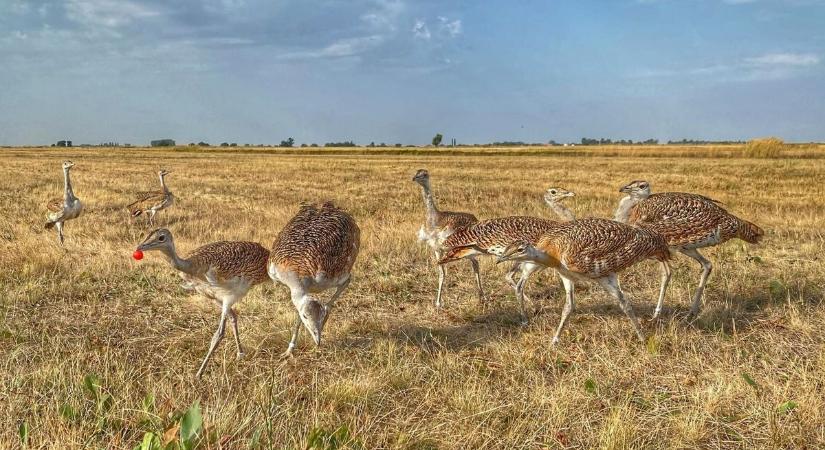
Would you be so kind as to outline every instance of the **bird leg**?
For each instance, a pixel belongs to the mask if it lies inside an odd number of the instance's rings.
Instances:
[[[564,286],[566,293],[566,300],[557,329],[552,341],[552,345],[556,345],[560,339],[560,335],[563,330],[569,316],[575,307],[575,302],[574,298],[575,292],[575,286],[573,280],[564,276],[559,274]]]
[[[245,353],[244,352],[241,344],[238,326],[238,318],[236,312],[230,308],[229,311],[229,318],[231,321],[233,333],[235,340],[237,352],[237,356],[239,359],[244,357]]]
[[[200,378],[215,349],[222,339],[225,332],[225,323],[230,311],[230,307],[224,304],[218,328],[212,338],[209,350],[196,374],[196,378]]]
[[[443,286],[445,281],[446,271],[445,267],[442,265],[437,263],[439,274],[438,284],[437,295],[435,303],[436,308],[440,308],[444,306],[442,299]],[[442,256],[442,252],[435,250],[436,261],[440,260]]]
[[[665,296],[666,292],[672,273],[670,265],[668,261],[662,261],[661,264],[662,270],[660,292],[656,307],[654,313],[652,317],[654,320],[658,318],[662,310]]]
[[[470,260],[476,280],[478,291],[479,303],[484,304],[485,302],[484,297],[484,293],[481,280],[480,269],[479,263],[476,259],[471,257]]]
[[[301,320],[299,314],[296,309],[294,326],[293,327],[291,339],[285,352],[281,354],[281,359],[293,357],[293,350],[296,346],[301,327]]]
[[[518,282],[516,283],[515,290],[516,297],[519,303],[521,318],[521,324],[525,326],[528,322],[525,306],[525,300],[532,302],[524,293],[524,290],[527,282],[532,274],[540,269],[540,266],[529,264],[521,265],[522,274]]]
[[[683,249],[679,252],[695,260],[701,264],[702,268],[702,272],[699,284],[693,298],[690,313],[690,317],[694,317],[698,315],[700,310],[703,293],[705,287],[709,276],[711,273],[713,267],[711,262],[702,255],[701,255],[697,249]]]
[[[630,320],[633,326],[639,340],[644,344],[645,342],[645,338],[638,321],[629,302],[625,298],[623,293],[619,286],[617,275],[614,273],[598,279],[601,286],[616,299],[620,307]]]
[[[335,303],[338,299],[343,293],[346,288],[347,288],[351,281],[351,276],[343,283],[336,288],[336,290],[330,299],[324,307],[325,311],[324,318],[322,323],[322,327],[324,326],[328,318]]]
[[[64,244],[63,223],[64,222],[56,222],[55,225],[57,229],[58,235],[59,243],[62,247]]]
[[[150,226],[154,226],[154,217],[156,213],[157,212],[153,209],[149,210],[149,215],[148,217]]]

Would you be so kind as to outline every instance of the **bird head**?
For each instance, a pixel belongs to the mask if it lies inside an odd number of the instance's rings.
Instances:
[[[71,161],[69,160],[67,160],[63,162],[62,167],[64,170],[68,170],[72,168],[75,164]]]
[[[326,317],[328,313],[327,309],[316,299],[308,295],[305,296],[297,307],[299,316],[302,323],[312,337],[316,345],[320,345],[322,332],[326,321]]]
[[[622,187],[618,192],[623,193],[630,195],[632,197],[643,198],[647,198],[651,193],[650,183],[646,181],[642,180],[636,180]]]
[[[508,245],[503,252],[497,259],[496,263],[501,263],[507,261],[517,261],[515,262],[531,261],[535,260],[535,256],[536,250],[532,243],[525,241],[517,241]]]
[[[143,251],[164,250],[172,249],[174,246],[172,235],[168,229],[160,228],[149,233],[142,243],[138,245],[137,250]]]
[[[425,169],[419,169],[416,173],[412,179],[412,181],[413,181],[423,186],[425,184],[429,182],[429,174],[427,170]]]
[[[545,192],[544,196],[544,200],[548,203],[552,203],[559,202],[566,198],[573,197],[575,196],[575,193],[567,190],[563,188],[555,187],[551,187]]]

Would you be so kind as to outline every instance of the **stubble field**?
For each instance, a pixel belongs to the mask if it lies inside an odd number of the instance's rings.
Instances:
[[[0,448],[19,448],[22,429],[31,448],[134,448],[151,432],[162,442],[180,435],[180,416],[196,401],[204,418],[198,448],[304,448],[333,433],[343,445],[326,438],[327,448],[456,449],[471,448],[822,448],[825,444],[825,258],[825,167],[821,149],[805,158],[749,159],[697,149],[694,153],[596,150],[587,152],[467,151],[453,155],[319,151],[315,154],[68,149],[1,149],[0,162]],[[557,349],[549,346],[565,294],[551,271],[541,272],[527,288],[534,316],[528,326],[520,326],[517,305],[500,268],[489,258],[481,262],[488,303],[479,305],[468,263],[448,266],[445,310],[433,308],[437,275],[431,252],[415,238],[425,212],[419,189],[410,179],[418,168],[428,168],[441,209],[474,212],[480,219],[509,215],[553,216],[540,197],[549,186],[560,186],[578,193],[567,205],[580,216],[610,217],[620,197],[617,188],[634,179],[649,179],[655,191],[693,191],[721,200],[731,212],[763,226],[767,235],[759,247],[735,241],[704,252],[715,264],[699,320],[684,320],[700,271],[696,262],[678,255],[662,320],[644,323],[648,344],[640,345],[620,308],[594,284],[577,286],[577,307]],[[336,306],[319,349],[303,334],[294,359],[281,362],[294,312],[286,288],[269,283],[256,288],[236,307],[247,358],[237,360],[230,336],[223,341],[202,379],[193,378],[220,316],[213,303],[183,290],[173,269],[156,252],[137,263],[130,254],[150,229],[141,221],[132,223],[123,209],[137,191],[156,189],[159,168],[172,170],[167,181],[178,203],[157,215],[158,226],[170,228],[181,254],[215,240],[254,240],[268,247],[302,201],[332,200],[352,213],[362,230],[362,244],[351,285]],[[81,217],[66,224],[66,252],[58,246],[55,233],[43,230],[46,200],[62,194],[61,160],[73,159],[74,192],[87,206]],[[625,271],[621,281],[639,316],[650,317],[658,290],[659,268],[651,261]]]

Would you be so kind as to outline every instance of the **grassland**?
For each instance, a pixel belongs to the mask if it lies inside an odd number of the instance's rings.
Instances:
[[[199,448],[305,448],[310,434],[346,429],[350,448],[439,449],[480,448],[825,448],[825,287],[825,234],[825,170],[821,149],[800,150],[786,159],[744,159],[737,148],[719,150],[597,149],[561,151],[467,149],[451,156],[415,151],[384,154],[339,150],[311,155],[258,152],[48,149],[2,149],[0,157],[0,448],[18,448],[20,424],[26,424],[31,448],[134,448],[147,432],[173,434],[181,412],[198,401],[205,421]],[[487,260],[481,263],[489,304],[478,305],[468,264],[449,266],[446,311],[432,308],[437,274],[430,254],[414,237],[424,215],[420,194],[410,176],[421,166],[430,169],[441,208],[472,211],[482,218],[514,214],[550,216],[540,193],[553,184],[579,193],[568,205],[581,216],[609,216],[619,198],[618,187],[632,179],[649,179],[655,189],[699,192],[723,201],[730,210],[761,225],[768,232],[761,247],[735,241],[705,253],[716,263],[702,316],[692,324],[683,320],[699,274],[696,263],[679,256],[662,321],[645,323],[648,345],[639,345],[619,308],[595,286],[578,287],[578,307],[557,349],[549,345],[564,296],[559,281],[546,271],[528,288],[536,315],[527,327],[520,326],[513,294],[503,280],[504,269]],[[294,361],[280,362],[293,312],[285,288],[269,284],[255,289],[238,307],[247,357],[237,361],[230,339],[223,342],[202,380],[192,378],[219,317],[214,305],[182,290],[172,269],[154,254],[137,263],[129,256],[148,228],[129,221],[123,208],[135,191],[154,189],[158,167],[170,168],[169,184],[179,201],[158,216],[159,224],[172,230],[182,254],[211,240],[251,239],[269,245],[301,201],[332,199],[350,211],[362,228],[362,246],[353,281],[328,324],[323,348],[314,348],[304,334]],[[60,160],[73,159],[75,191],[87,206],[84,216],[66,225],[66,253],[42,227],[47,199],[61,193]],[[626,272],[621,280],[639,315],[650,316],[657,291],[658,267],[648,262]],[[100,379],[98,398],[82,385],[90,374]]]

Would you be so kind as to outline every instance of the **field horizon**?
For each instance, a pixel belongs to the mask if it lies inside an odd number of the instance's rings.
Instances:
[[[307,448],[326,435],[326,448],[450,449],[469,448],[819,448],[825,446],[825,320],[823,303],[825,194],[825,145],[792,145],[777,158],[749,158],[743,146],[369,148],[40,148],[0,148],[0,292],[0,448],[17,448],[24,427],[30,448],[135,448],[149,432],[171,440],[180,429],[182,415],[197,402],[204,417],[196,448]],[[767,233],[758,247],[737,240],[702,252],[715,264],[700,317],[694,321],[684,319],[700,273],[694,261],[677,255],[662,319],[649,321],[658,291],[659,269],[649,261],[622,273],[622,284],[643,324],[648,343],[639,345],[624,314],[596,285],[577,284],[577,306],[557,348],[549,345],[565,298],[559,280],[547,269],[529,283],[531,323],[521,327],[514,295],[503,279],[505,270],[489,258],[481,260],[487,303],[479,305],[469,264],[449,264],[444,310],[435,310],[436,268],[429,249],[415,238],[425,213],[419,189],[410,179],[418,168],[428,168],[440,209],[472,212],[481,219],[511,215],[554,217],[542,200],[543,191],[553,185],[577,192],[567,204],[579,217],[610,217],[620,198],[617,188],[634,179],[650,180],[654,192],[675,191],[700,193],[721,201],[729,211],[762,227]],[[268,247],[301,203],[331,200],[352,214],[361,228],[361,249],[349,288],[337,304],[318,349],[303,332],[294,359],[281,362],[294,312],[285,287],[267,283],[254,289],[236,306],[246,357],[237,361],[231,339],[224,339],[201,380],[193,377],[220,316],[213,303],[183,290],[173,269],[156,253],[134,262],[130,254],[151,228],[129,218],[124,208],[138,191],[156,189],[159,168],[172,171],[167,180],[177,204],[157,215],[156,225],[172,230],[180,255],[216,240],[252,240]],[[86,206],[82,216],[67,223],[65,251],[58,246],[55,233],[44,230],[46,200],[62,194],[60,162],[72,159],[74,191]]]

